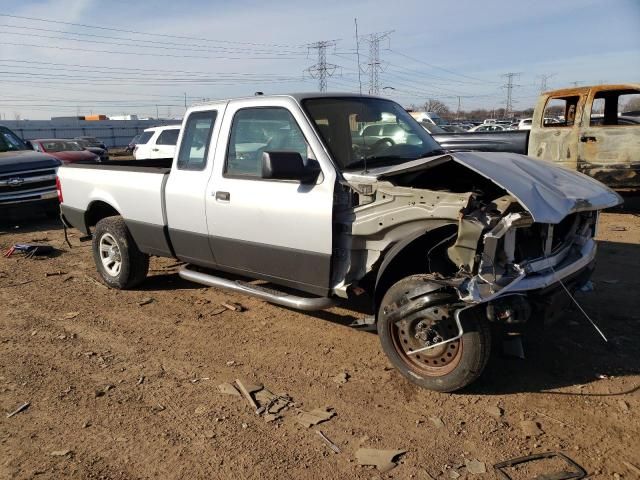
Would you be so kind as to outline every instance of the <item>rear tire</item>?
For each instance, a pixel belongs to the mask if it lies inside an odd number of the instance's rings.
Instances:
[[[118,289],[130,289],[140,284],[147,276],[149,265],[149,256],[141,252],[138,248],[121,216],[112,216],[101,219],[96,225],[92,243],[94,261],[102,279],[108,286]]]
[[[459,339],[420,353],[408,355],[408,352],[428,345],[427,340],[432,344],[455,336],[458,330],[453,315],[456,310],[461,307],[459,298],[453,289],[433,284],[427,275],[412,275],[401,280],[391,286],[382,299],[378,313],[377,327],[383,350],[395,368],[405,377],[418,386],[440,392],[450,392],[462,389],[470,384],[480,376],[487,363],[491,349],[491,335],[488,322],[471,309],[462,314],[463,336]],[[390,315],[394,310],[412,300],[410,293],[420,286],[428,287],[429,283],[433,285],[433,291],[416,297],[428,297],[423,307],[415,313],[390,320]]]

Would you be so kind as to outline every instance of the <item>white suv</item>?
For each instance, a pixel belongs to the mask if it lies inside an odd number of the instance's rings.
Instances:
[[[179,125],[171,125],[169,126],[153,127],[144,130],[139,139],[134,149],[133,154],[136,160],[167,158],[173,158],[181,126]]]

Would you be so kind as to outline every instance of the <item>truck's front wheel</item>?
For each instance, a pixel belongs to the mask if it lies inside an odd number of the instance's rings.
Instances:
[[[97,269],[105,283],[112,288],[123,289],[133,288],[144,280],[148,272],[149,262],[149,256],[140,251],[134,241],[122,217],[118,216],[105,217],[97,223],[93,237],[93,256]]]
[[[413,275],[400,280],[387,291],[382,300],[378,314],[377,327],[383,350],[393,364],[407,379],[424,388],[442,392],[449,392],[461,389],[478,378],[486,365],[490,352],[490,330],[486,320],[470,310],[466,310],[462,323],[464,332],[461,338],[430,349],[416,351],[455,337],[459,331],[453,313],[462,306],[454,290],[432,284],[426,275]]]

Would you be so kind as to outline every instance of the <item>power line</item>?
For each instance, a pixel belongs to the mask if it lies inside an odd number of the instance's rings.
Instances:
[[[520,85],[513,84],[514,78],[518,78],[521,74],[521,72],[510,72],[501,76],[507,79],[505,84],[502,87],[506,89],[507,93],[504,118],[509,118],[509,117],[513,111],[513,104],[514,100],[512,95],[514,87],[519,87]]]
[[[326,92],[327,88],[327,78],[332,76],[335,72],[338,66],[334,64],[328,63],[326,58],[327,54],[327,48],[336,46],[336,40],[325,40],[316,42],[309,45],[309,49],[317,50],[317,63],[307,68],[305,71],[310,77],[318,80],[319,92]]]
[[[36,21],[71,26],[117,32],[148,36],[181,39],[194,40],[218,43],[250,45],[262,46],[285,47],[300,47],[300,45],[274,44],[251,42],[244,42],[197,37],[185,36],[166,34],[161,34],[146,32],[93,25],[53,20],[33,17],[5,14],[0,13],[0,17],[14,18],[15,19]]]
[[[388,39],[393,31],[387,31],[385,32],[381,32],[373,33],[363,36],[362,39],[369,44],[369,61],[365,70],[369,75],[369,94],[375,95],[379,95],[380,91],[380,73],[382,70],[382,63],[380,60],[380,42],[385,39]]]

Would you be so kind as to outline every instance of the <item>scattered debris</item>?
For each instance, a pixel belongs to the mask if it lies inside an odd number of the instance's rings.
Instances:
[[[433,417],[429,417],[429,421],[437,428],[442,428],[445,426],[444,423],[440,417],[432,416]]]
[[[241,426],[243,429],[247,429],[249,425],[246,423],[242,423]]]
[[[467,471],[471,474],[482,474],[486,473],[486,467],[484,462],[481,462],[476,459],[465,459],[465,464]]]
[[[640,468],[637,466],[631,463],[626,461],[622,461],[623,464],[632,472],[639,478],[640,478]]]
[[[105,395],[106,395],[107,392],[112,389],[116,387],[115,386],[111,384],[109,384],[104,387],[105,388],[100,389],[96,389],[94,393],[95,397],[101,397]]]
[[[566,427],[574,429],[581,429],[583,428],[570,424],[566,423],[562,421],[543,412],[538,411],[534,411],[534,413],[539,414],[537,415],[543,416],[549,419]]]
[[[583,285],[583,286],[579,288],[579,291],[585,293],[589,293],[594,291],[594,285],[592,281],[590,280]]]
[[[109,288],[104,284],[100,282],[94,278],[89,275],[85,274],[85,276],[89,281],[102,288],[108,290]]]
[[[539,423],[535,421],[526,420],[519,423],[520,427],[526,438],[536,437],[544,433],[540,427]]]
[[[229,360],[231,361],[227,361],[226,364],[228,366],[238,366],[239,364],[234,360]]]
[[[145,380],[145,376],[143,375],[144,376],[140,376],[137,382],[137,385],[141,385],[143,384]]]
[[[240,379],[236,379],[236,385],[238,389],[242,395],[253,409],[256,413],[259,408],[257,404],[250,394],[249,390],[248,390]]]
[[[217,386],[218,391],[223,394],[239,396],[241,395],[239,391],[237,390],[235,386],[230,383],[222,383]]]
[[[535,477],[541,479],[568,480],[566,479],[579,480],[585,478],[587,473],[583,468],[574,461],[562,453],[556,452],[546,452],[512,459],[495,464],[493,467],[496,473],[501,480],[513,480],[505,470],[524,463],[533,462],[549,459],[558,459],[565,462],[571,470],[564,469],[558,472],[548,473]]]
[[[3,255],[5,258],[9,258],[16,252],[25,254],[25,258],[32,258],[35,256],[49,255],[55,251],[54,247],[50,245],[42,243],[18,243],[9,248]]]
[[[330,409],[326,408],[317,408],[309,412],[307,411],[301,411],[298,413],[297,422],[308,428],[309,427],[320,423],[328,420],[335,416],[335,412]]]
[[[622,399],[621,398],[618,402],[618,404],[621,410],[625,413],[629,413],[630,411],[630,406],[628,402]]]
[[[55,271],[57,272],[45,272],[45,277],[58,276],[67,274],[67,272],[59,271]]]
[[[237,303],[233,302],[225,302],[220,304],[222,305],[220,306],[224,307],[229,310],[234,311],[242,312],[246,310],[243,306]]]
[[[485,411],[491,416],[497,418],[503,417],[502,416],[504,412],[505,411],[501,408],[497,406],[489,406],[491,407],[487,407]]]
[[[207,412],[207,407],[203,405],[199,405],[199,406],[195,408],[194,413],[196,415],[201,415]]]
[[[372,331],[370,332],[376,331],[377,328],[375,320],[375,316],[371,315],[368,315],[361,318],[355,320],[349,324],[350,327],[354,327],[364,331]]]
[[[52,456],[57,456],[59,457],[66,456],[72,453],[73,451],[69,449],[67,449],[63,450],[53,451],[49,454]]]
[[[396,466],[394,459],[402,454],[406,453],[406,450],[381,450],[364,448],[360,448],[355,452],[356,460],[359,465],[365,465],[374,466],[382,473],[388,472]]]
[[[618,226],[614,225],[609,228],[610,231],[618,231],[622,232],[623,231],[627,231],[627,227],[623,226]]]
[[[263,417],[265,420],[265,422],[269,423],[279,419],[282,418],[281,415],[269,413],[265,413],[263,416]]]
[[[449,477],[454,480],[458,479],[461,475],[455,470],[453,469],[449,471]]]
[[[69,312],[65,314],[64,314],[63,318],[66,319],[71,319],[75,318],[80,315],[80,312],[76,311],[74,312]]]
[[[139,304],[137,305],[142,306],[147,305],[155,301],[154,300],[154,299],[150,297],[146,297],[137,303]]]
[[[92,426],[92,424],[91,420],[85,420],[82,425],[82,428],[87,428],[91,426]]]
[[[339,384],[343,384],[347,383],[347,382],[350,377],[350,375],[346,372],[342,372],[332,378],[333,382]]]
[[[322,431],[318,430],[316,430],[316,432],[322,439],[331,449],[333,451],[337,454],[341,453],[341,451],[339,447],[327,437],[324,435]]]
[[[19,413],[20,413],[24,411],[30,406],[30,402],[25,402],[16,409],[13,411],[7,414],[6,415],[7,418],[10,418],[14,416]]]

